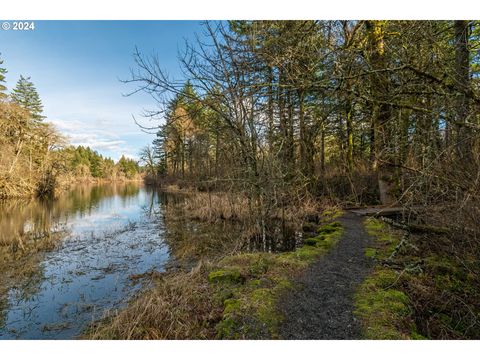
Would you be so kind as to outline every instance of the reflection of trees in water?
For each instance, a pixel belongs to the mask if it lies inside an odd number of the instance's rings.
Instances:
[[[0,214],[2,214],[0,221],[0,249],[2,256],[2,260],[7,260],[12,257],[20,256],[41,250],[44,247],[49,248],[52,232],[57,232],[62,228],[61,213],[47,202],[41,201],[24,201],[19,200],[15,201],[10,200],[0,204]]]
[[[41,265],[42,255],[45,251],[52,250],[60,240],[66,237],[66,226],[70,218],[77,216],[82,217],[91,213],[103,201],[113,201],[114,197],[119,197],[123,203],[131,200],[138,195],[140,190],[138,184],[132,183],[118,184],[86,185],[78,186],[54,199],[12,199],[0,202],[0,272],[2,276],[0,280],[0,328],[4,326],[5,316],[5,310],[8,305],[7,295],[9,290],[15,290],[17,297],[25,300],[31,298],[37,294],[43,279],[43,269]]]
[[[108,200],[113,201],[114,196],[118,196],[122,201],[122,205],[126,205],[125,202],[137,196],[140,190],[138,183],[110,183],[112,184],[90,185],[77,186],[74,190],[69,192],[55,201],[56,205],[60,207],[67,214],[79,214],[80,216],[89,215],[99,204],[103,200]]]
[[[212,259],[235,251],[243,242],[241,238],[243,225],[241,223],[228,221],[220,221],[212,223],[199,221],[191,219],[186,213],[184,204],[189,201],[189,195],[158,192],[156,195],[159,206],[158,212],[164,231],[164,236],[173,256],[177,261],[184,262],[188,264],[201,259]]]
[[[79,186],[55,199],[11,200],[0,202],[0,247],[9,247],[14,252],[28,253],[28,241],[38,242],[50,238],[51,233],[59,231],[64,227],[71,216],[78,216],[82,217],[91,213],[99,204],[102,200],[111,201],[116,194],[125,202],[139,194],[139,184],[127,183],[121,184],[87,185]]]
[[[162,203],[162,199],[161,195],[156,188],[151,186],[147,186],[146,188],[145,186],[145,193],[148,199],[148,202],[143,206],[144,213],[147,218],[151,218],[155,215],[157,215],[159,210],[156,206],[158,203]]]
[[[0,288],[0,328],[2,328],[5,326],[6,314],[6,308],[8,304],[6,293]]]
[[[44,269],[41,260],[41,252],[34,252],[29,248],[30,252],[29,256],[25,256],[16,259],[12,257],[1,264],[0,271],[2,275],[0,282],[0,328],[4,327],[9,303],[9,292],[13,292],[14,299],[29,300],[33,299],[40,290],[44,277]]]
[[[177,260],[183,259],[187,261],[198,260],[202,258],[210,259],[240,250],[270,252],[278,252],[294,250],[300,244],[302,235],[296,230],[294,226],[278,219],[272,219],[264,226],[263,230],[259,230],[255,223],[255,219],[247,219],[243,221],[221,220],[214,222],[205,222],[191,219],[185,209],[185,204],[189,201],[190,197],[184,194],[159,193],[151,194],[153,203],[153,196],[157,197],[159,205],[159,214],[163,223],[165,239]]]
[[[294,224],[288,224],[279,219],[270,219],[261,230],[256,232],[251,236],[249,238],[246,247],[248,251],[275,252],[285,252],[294,250],[301,242],[302,234],[295,230]]]

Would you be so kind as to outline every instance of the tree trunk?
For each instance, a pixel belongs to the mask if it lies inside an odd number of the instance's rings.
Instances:
[[[347,142],[347,161],[348,171],[352,173],[353,167],[353,149],[354,145],[353,140],[353,123],[352,114],[353,110],[352,107],[352,103],[349,98],[348,100],[347,98],[346,109],[346,120]]]
[[[393,163],[388,147],[390,138],[387,126],[391,116],[391,111],[390,106],[385,103],[385,99],[388,99],[388,79],[385,72],[379,71],[386,68],[384,33],[385,21],[367,21],[366,24],[368,36],[370,54],[369,58],[372,69],[378,71],[371,74],[371,92],[373,95],[372,132],[373,142],[373,153],[374,161],[371,167],[377,171],[380,200],[382,204],[392,204],[395,200],[393,192],[395,183],[394,172],[390,164]]]
[[[274,78],[273,71],[272,67],[269,67],[269,72],[268,76],[269,81],[268,88],[268,102],[267,106],[268,118],[268,146],[270,154],[274,153],[273,152],[274,129],[274,106],[273,108],[274,100],[274,92],[273,86]]]
[[[467,94],[470,88],[469,61],[468,38],[469,34],[468,21],[464,20],[457,20],[454,22],[455,36],[455,77],[454,79],[457,90],[456,99],[456,113],[455,120],[457,128],[457,152],[460,159],[469,161],[471,158],[471,142],[467,130],[463,125],[466,122],[469,111],[469,101]]]

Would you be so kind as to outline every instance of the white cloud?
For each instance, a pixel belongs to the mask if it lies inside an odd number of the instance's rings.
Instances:
[[[73,120],[50,119],[46,121],[51,123],[62,133],[67,136],[68,139],[71,144],[77,146],[81,145],[86,146],[103,153],[107,152],[106,156],[110,156],[117,160],[120,156],[120,154],[133,158],[137,158],[137,155],[132,155],[136,152],[124,139],[110,130],[111,125],[107,122],[84,122]]]
[[[78,88],[62,91],[58,89],[44,94],[45,114],[50,122],[56,126],[58,130],[68,137],[70,142],[74,145],[88,146],[106,156],[118,160],[122,154],[137,159],[140,148],[151,142],[155,135],[144,134],[134,121],[131,114],[139,115],[147,104],[140,99],[129,97],[125,98],[120,95],[120,90],[115,86],[111,88],[103,86],[98,88]],[[155,121],[150,126],[159,125]]]

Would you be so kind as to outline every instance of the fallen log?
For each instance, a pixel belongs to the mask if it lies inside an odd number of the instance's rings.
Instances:
[[[452,231],[448,228],[442,227],[437,227],[428,225],[412,224],[399,223],[389,218],[383,217],[379,218],[390,225],[412,233],[427,233],[444,234],[448,234]]]

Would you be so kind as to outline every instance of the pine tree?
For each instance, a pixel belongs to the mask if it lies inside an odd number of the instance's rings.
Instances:
[[[3,64],[3,60],[1,58],[0,60],[0,99],[6,98],[7,96],[6,92],[4,91],[8,88],[2,83],[5,83],[5,75],[7,72],[7,70],[1,66]]]
[[[13,101],[17,103],[21,106],[29,111],[33,119],[37,121],[41,121],[45,118],[42,114],[43,110],[43,106],[41,100],[37,91],[34,85],[30,80],[30,76],[26,78],[21,75],[15,87],[11,96]]]
[[[167,130],[165,125],[160,127],[159,131],[157,132],[156,137],[152,142],[153,146],[153,157],[157,164],[159,174],[164,175],[167,171],[167,153],[166,148]]]

